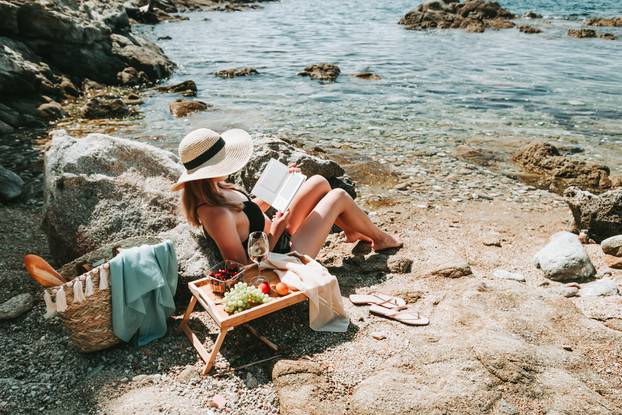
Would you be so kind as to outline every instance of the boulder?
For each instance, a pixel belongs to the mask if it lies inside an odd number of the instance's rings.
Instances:
[[[595,275],[596,271],[577,235],[569,232],[559,232],[551,236],[547,244],[535,255],[534,260],[537,267],[541,269],[546,277],[552,280],[562,282],[589,279]]]
[[[176,117],[185,117],[192,113],[197,112],[204,111],[213,106],[202,101],[200,101],[179,99],[174,101],[169,104],[169,109],[172,115]]]
[[[220,70],[213,74],[217,77],[226,78],[243,77],[247,76],[256,75],[260,73],[254,68],[250,67],[241,67],[239,68],[232,68]]]
[[[619,293],[618,288],[616,282],[610,279],[603,279],[582,285],[578,294],[582,297],[601,296],[607,296],[616,295]]]
[[[608,267],[615,269],[622,269],[622,257],[615,256],[611,255],[605,255],[605,263],[606,263]]]
[[[0,320],[6,320],[16,318],[27,312],[32,308],[34,303],[34,299],[32,295],[28,293],[24,293],[13,297],[0,305]]]
[[[487,28],[502,29],[514,27],[514,23],[509,20],[515,18],[514,14],[503,8],[496,2],[486,2],[482,0],[467,0],[461,3],[457,0],[432,0],[421,3],[416,9],[409,12],[398,22],[408,29],[422,30],[438,28],[443,29],[454,29],[461,28],[471,32],[482,32]]]
[[[560,193],[570,186],[577,186],[583,189],[600,192],[610,188],[613,184],[609,175],[610,171],[607,166],[587,163],[567,157],[562,155],[556,147],[547,143],[531,143],[521,148],[513,154],[512,160],[528,172],[535,175],[534,181],[536,185]]]
[[[63,264],[106,244],[119,241],[129,237],[155,235],[175,227],[179,221],[177,213],[178,195],[168,190],[181,174],[181,169],[172,153],[141,143],[98,134],[92,134],[83,139],[77,140],[60,131],[53,136],[51,145],[45,156],[45,201],[43,226],[48,237],[51,255]]]
[[[84,107],[82,109],[82,115],[86,118],[94,119],[123,117],[129,115],[129,108],[125,102],[120,97],[108,96],[97,96],[88,100]]]
[[[575,226],[577,230],[587,230],[588,236],[598,242],[616,235],[622,234],[622,188],[611,190],[598,195],[593,194],[575,187],[569,187],[564,193],[564,198],[570,209],[574,218]]]
[[[578,38],[600,38],[610,40],[615,40],[616,36],[610,33],[598,32],[592,29],[587,29],[584,28],[580,29],[568,29],[568,36]]]
[[[519,31],[523,33],[530,34],[535,34],[543,32],[540,29],[533,26],[527,25],[526,24],[518,26]]]
[[[24,183],[20,176],[10,170],[7,169],[0,165],[0,200],[5,201],[10,201],[15,199],[21,195],[23,191]]]
[[[601,247],[604,253],[613,256],[622,257],[622,235],[616,235],[606,239],[601,242]]]
[[[167,93],[179,93],[184,96],[191,97],[196,96],[197,92],[197,87],[196,83],[192,80],[188,80],[177,84],[156,87],[157,91]]]
[[[592,18],[587,20],[586,24],[590,26],[613,27],[622,27],[622,16],[617,17],[609,18]]]
[[[530,12],[525,12],[523,15],[523,17],[531,19],[541,19],[543,16],[540,14],[533,11],[528,11]]]
[[[59,119],[64,117],[65,113],[61,105],[57,101],[49,100],[51,101],[40,105],[37,110],[40,114],[41,118],[47,121],[51,121]]]
[[[299,76],[307,76],[314,80],[327,81],[335,81],[341,72],[339,67],[336,65],[328,63],[322,63],[318,64],[307,65],[303,71],[298,73]]]

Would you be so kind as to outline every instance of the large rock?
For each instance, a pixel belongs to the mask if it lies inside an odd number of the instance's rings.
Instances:
[[[602,241],[601,244],[602,249],[605,254],[608,254],[613,256],[622,257],[622,235],[617,235],[608,238]]]
[[[23,115],[9,122],[3,117],[3,122],[13,127],[33,125],[32,117],[36,119],[48,113],[36,113],[37,107],[45,103],[41,96],[48,96],[58,101],[69,95],[75,95],[76,89],[68,88],[68,78],[88,78],[109,84],[114,84],[125,81],[125,76],[117,77],[126,67],[134,67],[139,73],[143,71],[146,80],[153,81],[171,74],[174,65],[157,45],[131,33],[128,17],[122,2],[111,2],[100,0],[81,1],[63,0],[50,1],[40,0],[27,1],[13,0],[1,0],[0,8],[0,103],[16,110]],[[19,101],[24,103],[20,109],[16,105]]]
[[[106,244],[134,236],[156,235],[160,232],[175,227],[179,221],[176,211],[178,204],[177,195],[168,189],[179,177],[181,170],[173,154],[145,144],[98,134],[92,134],[83,139],[77,140],[59,131],[53,138],[45,160],[45,204],[44,227],[49,239],[50,251],[55,258],[64,263]]]
[[[552,280],[561,282],[587,279],[592,277],[597,273],[577,235],[569,232],[558,232],[552,236],[547,244],[535,255],[534,259],[536,266],[542,270],[547,278]]]
[[[209,104],[202,101],[195,100],[177,99],[169,104],[169,109],[172,115],[176,117],[185,117],[195,112],[205,111],[213,105]]]
[[[159,86],[156,88],[159,92],[174,93],[179,93],[184,96],[196,96],[197,92],[197,87],[196,83],[192,80],[188,80],[180,83],[171,85]]]
[[[436,28],[443,29],[465,29],[470,32],[482,32],[488,27],[496,29],[501,29],[514,27],[514,23],[509,20],[515,18],[514,14],[503,8],[496,2],[488,2],[481,0],[466,0],[463,4],[456,0],[430,0],[422,3],[414,10],[407,13],[399,22],[409,29],[423,30]]]
[[[311,79],[323,81],[335,81],[340,74],[340,68],[336,65],[328,63],[321,63],[319,64],[315,64],[309,65],[302,71],[297,74],[300,76],[306,76],[311,78]]]
[[[586,190],[601,192],[612,186],[612,181],[609,176],[610,172],[609,167],[602,165],[590,164],[563,156],[555,146],[547,143],[531,143],[518,150],[513,156],[513,161],[530,173],[535,175],[535,184],[561,194],[568,186],[576,186]]]
[[[23,190],[24,183],[22,179],[15,173],[7,169],[0,165],[0,200],[5,201],[9,201],[14,199],[18,197],[22,194]]]
[[[575,221],[576,230],[587,230],[589,237],[599,242],[612,236],[622,234],[622,188],[611,190],[599,195],[595,195],[589,192],[581,190],[575,187],[569,187],[564,193],[564,197],[566,202],[569,206]]]

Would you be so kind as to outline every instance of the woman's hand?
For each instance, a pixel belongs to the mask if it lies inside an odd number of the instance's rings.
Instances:
[[[286,212],[279,211],[273,216],[270,229],[270,247],[271,249],[275,246],[277,241],[286,229],[288,224],[290,212],[288,209]]]
[[[291,162],[288,164],[289,172],[290,173],[300,173],[301,171],[301,170],[297,165],[295,162]]]

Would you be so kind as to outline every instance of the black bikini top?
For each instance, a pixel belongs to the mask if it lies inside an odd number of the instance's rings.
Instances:
[[[259,206],[251,200],[249,195],[236,189],[234,189],[245,196],[247,200],[243,202],[243,213],[247,216],[249,223],[249,235],[253,232],[258,232],[264,230],[265,222],[265,218],[263,212]],[[247,250],[248,236],[242,243],[245,251]],[[208,236],[206,232],[203,226],[203,231],[206,236]]]

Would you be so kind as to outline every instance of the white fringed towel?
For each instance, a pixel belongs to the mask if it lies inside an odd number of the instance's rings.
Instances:
[[[56,295],[56,308],[57,312],[65,312],[67,308],[66,296],[65,294],[64,287],[62,286],[57,290]]]
[[[109,279],[110,267],[109,263],[107,263],[96,269],[99,271],[99,290],[107,290],[109,286]]]
[[[56,305],[52,300],[50,293],[47,289],[45,290],[44,291],[44,299],[46,306],[46,314],[43,316],[47,319],[51,318],[57,314]]]
[[[90,273],[88,273],[85,282],[85,291],[84,293],[85,297],[89,297],[94,294],[94,286],[92,278]]]
[[[77,277],[75,281],[74,279],[73,288],[73,303],[81,303],[85,301],[86,299],[84,294],[82,281],[78,278]]]

